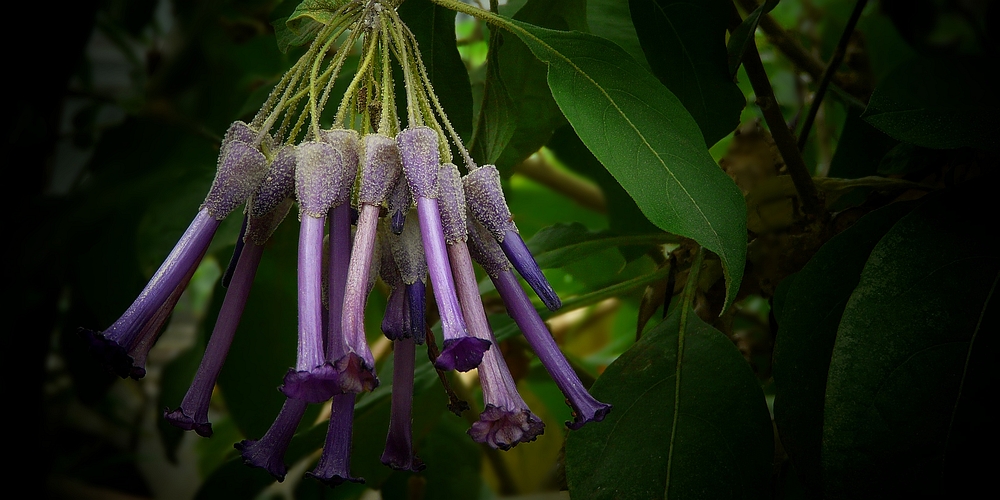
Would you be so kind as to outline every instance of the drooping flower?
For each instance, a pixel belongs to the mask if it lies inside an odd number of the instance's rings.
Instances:
[[[200,435],[207,437],[212,435],[212,427],[208,419],[208,411],[212,392],[231,344],[250,291],[266,242],[290,209],[294,190],[295,148],[286,147],[278,152],[263,181],[248,203],[246,225],[241,235],[249,241],[238,255],[236,265],[213,331],[194,379],[179,408],[165,411],[164,416],[168,422],[185,430],[194,430]]]
[[[498,169],[491,165],[485,165],[469,172],[463,179],[470,209],[478,222],[485,227],[499,244],[508,260],[536,293],[549,310],[557,310],[561,305],[561,301],[545,277],[520,235],[504,198]]]
[[[284,480],[287,470],[287,466],[284,461],[284,457],[295,431],[304,414],[308,404],[303,400],[291,398],[287,398],[274,422],[260,440],[245,439],[233,446],[240,451],[242,459],[246,465],[265,469],[280,482]]]
[[[412,434],[412,405],[414,377],[415,341],[411,336],[393,342],[393,384],[392,388],[390,422],[384,450],[380,462],[397,470],[418,472],[424,469],[426,465],[414,454]]]
[[[591,421],[602,421],[612,406],[598,401],[589,394],[553,339],[546,326],[519,283],[511,267],[501,248],[486,229],[470,220],[469,229],[469,242],[473,255],[491,278],[504,303],[509,314],[518,326],[548,372],[567,399],[568,404],[572,407],[574,420],[565,424],[571,429],[577,429]]]
[[[281,390],[286,396],[314,403],[326,401],[339,391],[338,372],[327,360],[324,342],[322,297],[323,257],[323,245],[326,217],[341,188],[343,163],[342,155],[330,144],[318,141],[311,141],[297,146],[296,196],[300,209],[301,228],[299,239],[298,264],[298,352],[296,365],[285,377]]]
[[[440,315],[444,342],[441,353],[435,362],[435,366],[443,370],[470,371],[481,363],[483,355],[490,346],[489,342],[469,335],[457,298],[443,232],[438,202],[438,187],[437,180],[440,163],[438,152],[438,133],[428,127],[413,127],[403,131],[396,137],[402,157],[404,170],[412,195],[416,202],[423,244],[434,294]]]
[[[455,164],[446,163],[441,166],[439,173],[439,196],[442,221],[451,265],[463,314],[471,334],[495,346],[484,355],[478,370],[486,407],[468,433],[475,441],[506,450],[521,442],[532,441],[545,430],[543,422],[532,413],[517,391],[516,385],[498,348],[482,304],[467,242],[468,222],[466,201],[461,177]]]
[[[79,333],[89,344],[92,352],[120,377],[139,379],[145,375],[145,359],[175,305],[205,253],[221,221],[253,193],[260,181],[266,164],[265,156],[244,139],[254,132],[241,122],[236,122],[230,128],[223,145],[215,179],[205,200],[194,219],[165,260],[130,307],[117,321],[103,332],[80,328]]]

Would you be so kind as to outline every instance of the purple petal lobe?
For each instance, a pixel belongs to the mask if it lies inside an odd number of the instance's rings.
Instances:
[[[285,375],[283,383],[279,390],[288,397],[312,403],[319,403],[327,401],[333,396],[342,392],[340,386],[340,374],[336,367],[329,363],[325,363],[310,370],[291,370]]]
[[[206,420],[199,422],[192,416],[186,414],[182,408],[171,411],[168,409],[164,409],[164,418],[173,425],[184,430],[193,430],[199,435],[203,437],[211,437],[213,432],[211,423]]]
[[[243,460],[246,465],[265,469],[280,482],[283,480],[287,471],[287,467],[284,462],[284,455],[307,406],[305,401],[293,399],[286,399],[282,409],[272,425],[260,440],[243,440],[233,446],[240,451]]]
[[[78,334],[89,346],[91,353],[100,360],[112,372],[122,378],[128,378],[133,370],[133,359],[122,346],[113,340],[106,338],[102,332],[92,330],[83,328],[78,328]]]
[[[439,153],[439,137],[436,131],[428,127],[421,126],[410,128],[399,133],[396,138],[403,164],[404,172],[414,198],[435,198],[437,194],[437,184],[438,168],[440,164]]]
[[[439,191],[438,195],[441,217],[441,221],[446,243],[451,244],[465,241],[467,232],[466,223],[467,208],[463,185],[458,169],[454,164],[448,163],[441,165],[438,176]]]
[[[339,375],[340,391],[346,393],[354,393],[369,392],[378,387],[379,381],[374,372],[374,368],[360,356],[354,353],[350,353],[339,359],[335,364],[336,369]]]
[[[343,177],[341,156],[330,144],[318,142],[305,142],[296,147],[296,160],[295,179],[296,195],[302,214],[317,218],[325,217],[341,187],[340,183]]]
[[[508,231],[501,243],[501,247],[510,262],[544,303],[549,310],[555,311],[561,307],[561,301],[546,278],[522,239],[518,233],[512,231]]]
[[[469,336],[445,340],[440,354],[433,364],[440,370],[457,370],[463,372],[475,369],[482,362],[483,354],[492,346],[489,341]]]
[[[379,205],[385,200],[394,186],[400,174],[401,170],[399,151],[394,140],[386,136],[375,134],[371,134],[364,137],[365,151],[365,161],[361,171],[362,176],[358,199],[360,203]]]
[[[221,154],[215,179],[202,206],[215,220],[222,220],[238,206],[246,201],[257,188],[264,174],[266,163],[266,159],[262,153],[248,144],[238,141],[233,141],[224,146]]]
[[[468,433],[474,441],[487,444],[492,447],[507,450],[520,443],[533,441],[544,432],[544,423],[527,409],[507,409],[487,404],[486,409],[482,412],[478,421],[473,424]]]

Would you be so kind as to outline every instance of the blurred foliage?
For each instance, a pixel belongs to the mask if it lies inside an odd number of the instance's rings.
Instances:
[[[399,12],[412,26],[443,106],[479,161],[497,163],[515,222],[566,306],[555,314],[537,307],[572,365],[598,398],[616,405],[606,421],[569,432],[566,401],[510,321],[488,278],[481,281],[484,305],[521,394],[547,427],[539,440],[499,453],[472,442],[464,432],[483,404],[475,376],[447,376],[473,409],[456,417],[422,347],[417,352],[414,437],[417,453],[429,466],[422,474],[395,472],[379,464],[389,413],[391,357],[377,335],[386,293],[377,286],[365,315],[384,385],[357,401],[352,468],[369,482],[330,489],[300,476],[317,458],[327,427],[323,405],[311,405],[287,454],[293,470],[283,484],[241,463],[231,443],[264,433],[284,400],[275,388],[296,356],[296,223],[287,219],[269,244],[211,406],[215,436],[207,440],[164,424],[162,410],[178,404],[199,361],[225,292],[217,282],[239,231],[238,216],[226,220],[151,356],[144,380],[116,380],[93,362],[75,328],[108,326],[124,311],[184,231],[213,179],[222,134],[233,120],[249,120],[325,18],[325,3],[266,0],[98,0],[54,8],[45,21],[60,50],[41,58],[17,47],[13,66],[33,77],[14,104],[8,142],[21,178],[16,202],[32,216],[15,219],[15,323],[30,367],[23,405],[42,438],[27,462],[44,474],[45,495],[52,498],[362,498],[489,498],[533,494],[556,499],[567,487],[574,498],[903,498],[915,494],[959,495],[988,481],[982,438],[990,433],[983,402],[997,375],[988,361],[996,326],[995,288],[1000,273],[988,192],[996,185],[999,104],[992,73],[998,51],[998,1],[871,0],[863,11],[802,152],[780,151],[741,63],[750,44],[756,45],[786,127],[798,133],[823,68],[836,49],[855,2],[812,0],[757,1],[587,0],[508,0],[498,10],[538,39],[483,23],[423,0],[406,0]],[[782,154],[801,154],[826,205],[825,219],[804,214]],[[670,173],[682,187],[709,178],[687,207],[654,180]],[[700,243],[709,252],[684,298]],[[358,66],[357,47],[347,47],[346,74]],[[605,94],[577,86],[583,73]],[[649,136],[658,141],[650,154],[636,145]],[[721,235],[716,245],[701,230],[709,227]],[[675,156],[691,164],[689,172],[674,166]],[[691,214],[710,213],[703,228]]]

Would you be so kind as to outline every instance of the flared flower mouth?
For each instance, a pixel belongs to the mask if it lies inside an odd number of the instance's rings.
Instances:
[[[486,444],[494,448],[507,450],[520,443],[533,441],[544,432],[544,423],[527,409],[509,409],[488,404],[477,422],[473,423],[468,433],[474,441]]]
[[[392,385],[390,422],[381,461],[394,469],[417,472],[423,469],[414,437],[414,380],[417,362],[428,363],[428,355],[418,355],[417,346],[426,343],[434,366],[440,372],[478,370],[485,408],[467,433],[474,441],[502,451],[538,438],[545,426],[522,399],[486,318],[473,263],[475,256],[494,282],[508,310],[575,411],[574,427],[604,417],[610,407],[593,399],[581,385],[517,282],[515,268],[551,310],[562,305],[512,222],[495,166],[477,166],[446,116],[433,90],[414,37],[393,10],[400,2],[385,0],[332,2],[335,22],[318,24],[317,41],[275,87],[259,113],[250,123],[235,122],[224,135],[212,186],[188,229],[129,309],[105,331],[79,329],[90,349],[119,377],[142,378],[148,353],[206,252],[222,220],[243,205],[243,226],[224,279],[225,295],[201,363],[180,405],[162,413],[170,424],[206,437],[213,435],[209,405],[263,255],[276,228],[297,203],[298,220],[296,361],[280,382],[285,402],[271,427],[258,439],[247,439],[235,444],[245,464],[264,469],[281,482],[288,471],[284,456],[308,405],[330,403],[325,445],[316,467],[306,474],[328,485],[365,481],[350,472],[355,402],[380,386],[376,371],[388,368],[367,343],[375,332],[366,332],[365,311],[379,276],[390,291],[381,330],[392,344]],[[349,51],[332,47],[340,39],[345,47],[363,46],[359,68],[327,130],[323,109]],[[392,61],[402,66],[407,116],[405,128],[398,117]],[[429,337],[427,293],[432,293],[440,326],[440,340]],[[463,178],[452,156],[452,145],[460,152],[467,175]]]

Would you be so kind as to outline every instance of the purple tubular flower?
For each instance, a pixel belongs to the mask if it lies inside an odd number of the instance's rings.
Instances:
[[[468,334],[456,294],[447,253],[437,197],[438,193],[437,177],[440,164],[438,153],[438,134],[428,127],[415,127],[403,131],[397,137],[405,174],[412,194],[416,201],[424,251],[427,257],[428,269],[440,315],[444,341],[442,352],[435,362],[437,369],[468,371],[478,366],[484,353],[489,347],[489,343]]]
[[[243,460],[246,465],[265,469],[279,482],[283,481],[288,468],[284,462],[284,456],[296,429],[305,412],[307,405],[305,401],[291,398],[287,398],[279,414],[272,425],[260,440],[243,440],[233,446],[240,451]]]
[[[145,359],[166,320],[201,260],[220,222],[203,208],[197,215],[165,260],[133,303],[119,319],[103,332],[80,328],[79,333],[89,344],[93,354],[101,359],[105,365],[120,377],[139,379],[145,375]]]
[[[378,384],[374,371],[374,359],[368,346],[364,328],[364,310],[370,288],[369,283],[374,276],[371,272],[372,263],[375,259],[375,243],[377,234],[379,210],[400,172],[398,149],[392,139],[383,135],[371,134],[364,137],[365,160],[362,167],[360,188],[358,197],[360,209],[353,249],[350,259],[344,294],[341,330],[346,343],[340,351],[332,354],[331,359],[337,358],[337,369],[342,371],[341,386],[343,391],[357,393],[374,389]]]
[[[138,379],[145,375],[145,359],[160,331],[205,253],[221,221],[234,209],[248,198],[259,185],[266,161],[260,152],[238,139],[233,139],[223,144],[216,175],[205,201],[190,225],[141,293],[121,318],[103,332],[80,328],[79,333],[89,344],[93,353],[97,356],[115,373],[123,378],[130,377]],[[231,129],[242,130],[235,125]]]
[[[482,362],[478,369],[486,407],[468,433],[476,442],[485,443],[492,447],[507,450],[519,443],[532,441],[544,431],[544,425],[540,418],[533,414],[519,394],[514,381],[499,349],[495,347],[484,355]],[[472,334],[492,344],[496,343],[481,302],[468,248],[464,242],[448,246],[464,315]]]
[[[331,413],[326,441],[321,457],[315,469],[305,475],[312,477],[330,486],[336,486],[346,481],[358,483],[363,483],[365,479],[352,477],[350,473],[350,458],[352,438],[353,413],[356,394],[352,393],[334,395],[331,408]]]
[[[478,222],[488,229],[498,243],[509,260],[540,298],[547,308],[554,311],[561,307],[561,301],[543,274],[518,232],[504,198],[498,170],[493,165],[485,165],[470,172],[464,179],[465,190],[470,202],[471,211]]]
[[[243,252],[238,254],[231,282],[232,286],[228,288],[211,337],[194,379],[179,408],[173,411],[165,410],[164,417],[172,424],[185,430],[195,430],[200,436],[209,437],[212,433],[211,424],[208,420],[208,412],[212,391],[227,355],[250,291],[263,251],[265,242],[287,213],[291,205],[290,197],[293,193],[295,159],[294,154],[282,154],[291,147],[278,154],[263,182],[249,202],[243,231],[248,240]]]
[[[577,429],[591,421],[601,421],[611,409],[611,405],[599,402],[588,393],[562,353],[514,275],[496,242],[487,234],[485,229],[470,221],[469,240],[475,257],[489,274],[505,305],[509,314],[521,330],[546,369],[565,396],[573,411],[574,421],[565,423],[571,429]]]
[[[413,338],[405,338],[394,342],[393,357],[394,361],[390,424],[384,451],[381,457],[382,463],[398,470],[418,472],[425,468],[424,464],[414,455],[412,440],[412,405],[415,362],[415,343]]]
[[[298,281],[299,337],[296,367],[288,372],[280,389],[286,396],[314,403],[323,402],[339,392],[338,375],[334,366],[326,361],[323,336],[322,283],[322,255],[326,216],[335,195],[340,191],[342,157],[331,145],[320,142],[308,142],[297,146],[296,157],[297,165],[295,178],[296,193],[300,208],[301,226],[299,244]]]
[[[246,247],[239,258],[231,285],[228,289],[213,332],[195,377],[179,408],[173,411],[166,410],[163,417],[173,425],[185,430],[194,430],[203,437],[211,437],[213,428],[208,420],[208,412],[212,391],[227,354],[244,308],[263,250],[263,246],[252,244]]]
[[[334,198],[329,214],[330,223],[329,231],[330,235],[328,273],[328,306],[326,348],[327,361],[335,363],[349,352],[348,345],[344,336],[341,323],[344,307],[344,299],[351,256],[351,230],[353,209],[350,205],[350,197],[358,171],[358,135],[355,130],[337,129],[324,132],[322,138],[340,153],[343,160],[343,168],[341,180],[341,188]]]
[[[532,413],[517,391],[516,386],[499,350],[495,347],[484,355],[479,371],[486,408],[468,432],[475,441],[506,450],[521,442],[533,441],[544,429],[544,423]],[[466,243],[469,223],[461,178],[456,167],[450,163],[441,166],[439,177],[441,215],[449,256],[463,314],[472,335],[495,346],[495,339],[489,325],[481,300],[469,250]]]

